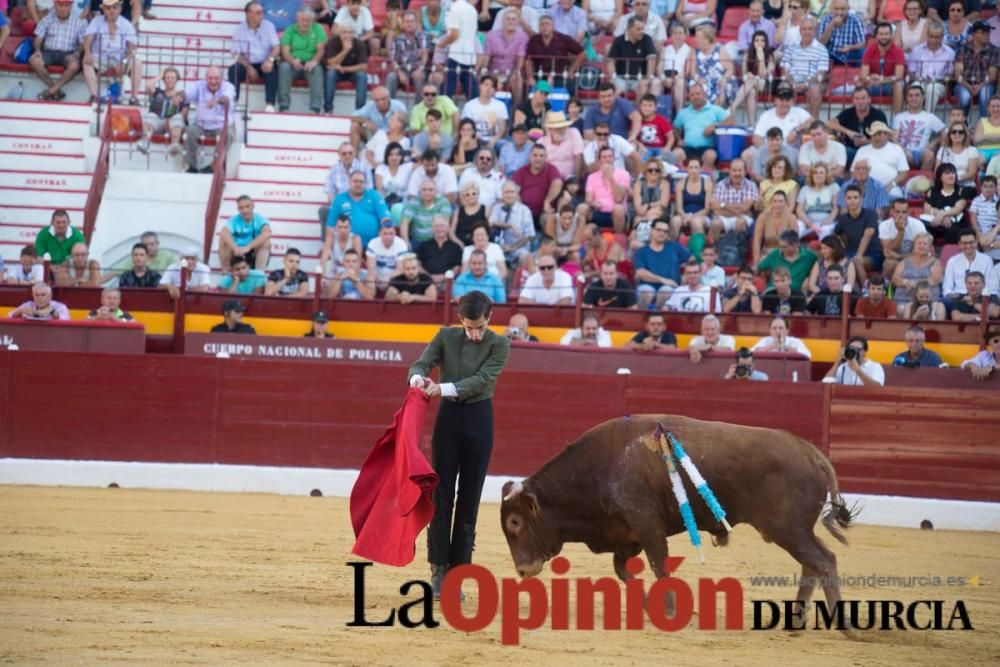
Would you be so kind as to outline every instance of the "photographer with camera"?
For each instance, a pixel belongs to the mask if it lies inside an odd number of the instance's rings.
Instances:
[[[519,313],[511,316],[504,335],[512,341],[539,342],[538,338],[529,332],[529,321],[525,315]]]
[[[821,382],[846,385],[861,386],[883,386],[885,382],[884,370],[881,365],[867,358],[868,344],[867,339],[861,336],[854,336],[848,342],[847,347],[840,351],[839,360],[832,366]]]
[[[724,378],[728,380],[761,381],[769,381],[768,375],[753,368],[753,353],[748,347],[741,347],[736,353],[735,358],[737,362],[730,366],[728,371]]]

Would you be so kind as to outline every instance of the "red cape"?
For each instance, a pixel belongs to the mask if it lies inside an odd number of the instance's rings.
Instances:
[[[393,422],[375,445],[363,465],[351,493],[350,506],[351,519],[356,538],[352,553],[372,561],[395,566],[405,566],[413,561],[416,537],[430,521],[434,513],[432,494],[438,483],[438,477],[419,448],[428,402],[421,389],[410,388]]]

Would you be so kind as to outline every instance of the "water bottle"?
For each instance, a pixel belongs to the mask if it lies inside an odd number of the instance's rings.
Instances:
[[[23,81],[18,81],[15,85],[10,87],[6,93],[5,96],[6,99],[17,100],[22,100],[24,96],[24,90]]]

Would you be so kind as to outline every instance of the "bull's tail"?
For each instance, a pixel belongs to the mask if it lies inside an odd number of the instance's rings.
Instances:
[[[849,528],[852,521],[861,512],[857,504],[849,508],[840,493],[836,474],[828,458],[821,453],[817,452],[818,462],[827,479],[827,487],[830,497],[829,507],[823,513],[821,519],[823,524],[833,537],[843,544],[848,546],[848,541],[844,532]]]

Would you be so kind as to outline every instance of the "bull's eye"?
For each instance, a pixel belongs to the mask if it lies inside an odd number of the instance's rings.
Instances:
[[[513,515],[508,521],[509,528],[513,531],[519,531],[522,524],[521,519]]]

